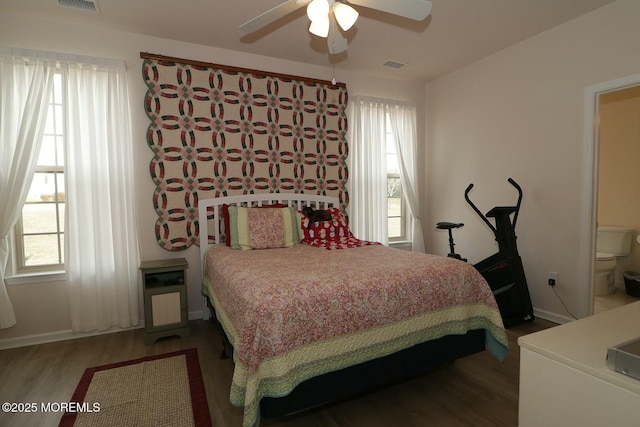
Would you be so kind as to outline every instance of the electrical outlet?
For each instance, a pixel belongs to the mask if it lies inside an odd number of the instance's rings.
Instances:
[[[554,287],[552,286],[556,286],[558,278],[558,273],[556,272],[549,272],[548,277],[548,285]]]

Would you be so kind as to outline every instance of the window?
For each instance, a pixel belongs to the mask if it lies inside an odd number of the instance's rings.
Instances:
[[[42,271],[56,271],[64,268],[64,234],[65,210],[64,143],[62,89],[62,81],[60,73],[54,76],[54,90],[51,97],[43,139],[32,183],[19,221],[16,226],[16,248],[18,273],[24,273]]]
[[[402,189],[399,166],[394,139],[388,115],[386,116],[386,156],[387,178],[387,209],[388,237],[390,242],[407,240],[406,233],[407,216],[406,212],[405,201]]]
[[[354,196],[350,200],[348,210],[353,221],[350,225],[353,232],[358,238],[386,243],[409,243],[412,250],[422,252],[424,247],[420,222],[418,187],[416,177],[416,110],[414,104],[356,95],[352,98],[350,136],[351,149],[348,159],[350,170],[350,190]]]

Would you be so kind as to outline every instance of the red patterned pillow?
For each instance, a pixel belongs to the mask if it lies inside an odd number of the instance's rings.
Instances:
[[[308,217],[302,214],[303,243],[312,246],[325,248],[330,250],[351,248],[369,245],[376,245],[381,243],[361,240],[356,238],[349,229],[346,219],[342,212],[339,208],[331,208],[327,210],[332,214],[332,220],[326,221],[310,222]]]
[[[352,236],[345,218],[343,214],[339,208],[331,208],[327,210],[331,213],[332,219],[329,221],[325,221],[311,222],[307,216],[303,215],[302,224],[304,235],[303,242],[307,243],[317,239],[326,240],[337,240],[347,238]]]

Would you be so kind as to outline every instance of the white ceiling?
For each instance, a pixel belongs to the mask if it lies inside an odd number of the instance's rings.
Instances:
[[[615,0],[434,0],[431,15],[422,23],[359,7],[360,16],[353,29],[347,32],[349,47],[346,53],[331,56],[327,53],[326,42],[308,33],[308,22],[304,7],[259,32],[244,37],[238,29],[240,25],[286,0],[97,0],[101,13],[88,12],[60,6],[57,0],[1,0],[1,11],[49,17],[131,32],[313,64],[353,71],[366,70],[367,72],[395,78],[428,81],[610,3]],[[408,64],[400,69],[392,69],[381,65],[390,60]]]

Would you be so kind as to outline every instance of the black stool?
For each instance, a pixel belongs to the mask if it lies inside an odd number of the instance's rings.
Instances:
[[[449,238],[450,253],[446,256],[453,258],[466,262],[467,260],[466,258],[462,258],[459,254],[455,253],[454,246],[455,246],[453,237],[452,236],[452,229],[457,228],[464,226],[463,223],[439,222],[435,225],[437,229],[444,229],[448,230]]]

